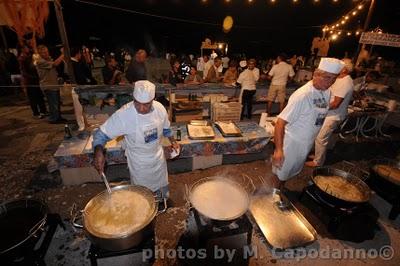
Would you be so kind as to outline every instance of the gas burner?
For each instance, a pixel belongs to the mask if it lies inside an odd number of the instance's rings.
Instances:
[[[379,214],[376,209],[371,206],[367,201],[367,203],[343,205],[338,206],[328,200],[323,196],[321,191],[314,184],[305,187],[299,199],[326,225],[329,232],[333,234],[339,239],[357,242],[361,242],[368,239],[372,239],[378,226],[377,225],[377,221]]]
[[[220,221],[211,219],[204,216],[199,213],[195,210],[192,210],[193,215],[199,232],[199,244],[205,246],[208,241],[213,239],[243,234],[247,234],[247,244],[251,244],[251,236],[253,227],[246,215],[242,215],[242,216],[234,220],[230,221]]]
[[[105,263],[101,264],[110,264],[105,261],[110,258],[114,259],[112,264],[118,264],[114,261],[119,257],[137,254],[142,253],[146,250],[150,250],[154,251],[150,254],[154,254],[155,245],[155,241],[154,232],[153,232],[148,236],[146,236],[142,242],[137,246],[127,249],[123,250],[113,251],[102,249],[92,244],[90,245],[89,254],[90,261],[92,266],[98,265],[98,260],[104,260]],[[146,262],[151,263],[155,261],[153,257]]]

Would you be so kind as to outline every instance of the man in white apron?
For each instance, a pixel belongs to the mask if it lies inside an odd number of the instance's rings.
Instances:
[[[168,177],[166,161],[161,143],[161,136],[169,138],[175,151],[179,151],[179,145],[175,140],[171,131],[167,113],[164,107],[158,102],[154,100],[155,94],[155,85],[151,82],[142,80],[136,82],[133,94],[133,101],[123,106],[108,119],[96,132],[93,139],[95,169],[96,168],[101,174],[104,170],[105,159],[104,156],[104,146],[106,142],[119,136],[124,136],[125,155],[126,155],[132,184],[143,185],[164,198],[168,197]]]
[[[318,68],[315,71],[312,80],[294,92],[289,99],[288,104],[279,115],[275,127],[275,133],[274,137],[275,147],[274,153],[272,157],[272,172],[275,174],[272,181],[274,188],[283,188],[284,182],[296,175],[301,171],[308,154],[323,123],[329,108],[330,91],[328,90],[335,80],[345,64],[341,61],[334,58],[322,58]]]
[[[315,154],[313,159],[305,163],[306,166],[313,167],[322,166],[325,161],[327,150],[332,141],[331,137],[334,131],[342,122],[346,118],[348,106],[353,94],[353,81],[350,75],[353,69],[352,59],[346,58],[342,60],[345,65],[335,82],[330,89],[331,93],[331,97],[329,105],[329,111],[323,124],[315,140]]]

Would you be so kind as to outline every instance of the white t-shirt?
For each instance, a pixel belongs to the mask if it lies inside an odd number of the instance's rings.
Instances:
[[[254,68],[253,70],[246,69],[241,73],[240,74],[237,80],[237,83],[241,84],[243,90],[256,90],[256,82],[258,81],[259,77],[259,70],[258,68]]]
[[[230,61],[229,57],[225,56],[226,57],[222,57],[221,61],[222,59],[222,64],[223,68],[228,68],[229,66],[229,61]]]
[[[141,143],[136,143],[136,130],[139,128],[136,124],[136,116],[142,114],[138,114],[134,106],[134,102],[130,102],[123,106],[110,117],[100,128],[102,132],[112,139],[119,136],[124,135],[126,147],[127,149]],[[170,123],[165,107],[160,103],[154,100],[152,106],[152,111],[145,116],[150,121],[156,121],[161,126],[157,130],[157,134],[158,136],[157,141],[161,144],[161,138],[163,135],[163,129],[170,129]]]
[[[321,91],[314,88],[311,80],[293,93],[290,97],[287,105],[284,109],[277,117],[286,121],[287,123],[285,127],[285,137],[288,136],[295,140],[307,143],[313,142],[320,129],[321,126],[316,125],[316,121],[313,114],[316,109],[316,104],[324,103],[327,107],[329,103],[330,95],[330,90]]]
[[[288,77],[293,77],[295,74],[293,68],[290,64],[288,64],[285,62],[280,62],[272,67],[268,75],[272,76],[271,86],[272,85],[276,85],[285,86],[287,83]]]
[[[342,78],[337,78],[334,84],[330,87],[331,93],[331,102],[333,101],[335,96],[342,98],[344,99],[337,109],[333,109],[328,111],[327,117],[329,117],[336,120],[344,120],[347,115],[347,111],[348,105],[352,97],[354,87],[352,78],[348,75]]]
[[[207,79],[206,78],[208,74],[209,69],[213,66],[213,62],[214,61],[210,60],[205,63],[204,64],[203,75],[203,79]]]

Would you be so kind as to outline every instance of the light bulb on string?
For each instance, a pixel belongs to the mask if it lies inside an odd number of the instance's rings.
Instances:
[[[333,32],[331,29],[330,33],[332,34]]]
[[[363,7],[363,5],[358,5],[357,9],[358,7],[358,10],[361,10]]]
[[[342,19],[341,24],[345,24],[345,21],[343,20]]]
[[[252,0],[248,0],[249,3],[252,3],[254,1]]]
[[[293,0],[293,3],[297,3],[299,1],[297,0]]]
[[[342,32],[340,31],[339,30],[338,35],[341,35]]]
[[[271,3],[275,3],[275,0],[271,0]]]
[[[351,34],[351,32],[349,32],[348,31],[347,36],[350,36]]]
[[[346,15],[344,19],[347,20],[350,18],[347,16]]]
[[[332,40],[336,40],[338,37],[338,35],[337,34],[333,34],[331,37]]]
[[[339,27],[339,24],[336,24],[336,27]]]
[[[357,11],[353,11],[352,14],[354,17],[357,13]]]

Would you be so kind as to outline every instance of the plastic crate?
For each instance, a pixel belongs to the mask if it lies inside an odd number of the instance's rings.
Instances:
[[[212,104],[212,108],[211,117],[212,121],[240,121],[242,107],[241,103],[237,102],[231,102],[227,103],[214,103]]]

